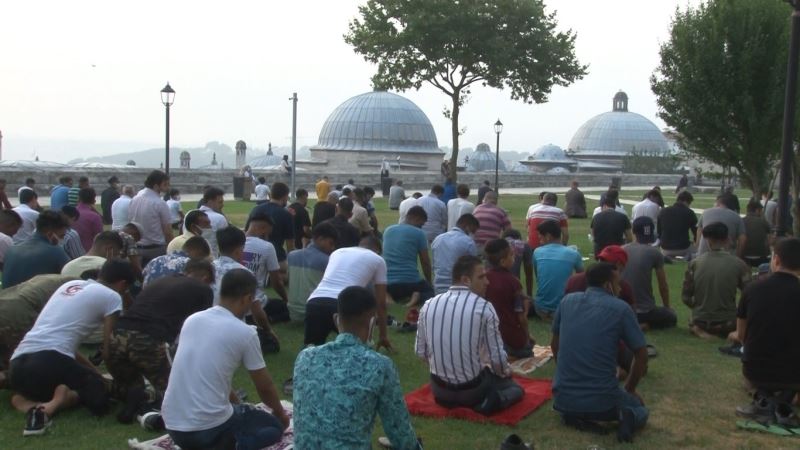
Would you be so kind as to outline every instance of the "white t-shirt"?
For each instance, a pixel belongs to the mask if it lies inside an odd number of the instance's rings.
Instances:
[[[22,218],[22,225],[13,237],[13,243],[18,244],[27,241],[33,236],[36,228],[36,222],[39,216],[39,212],[31,208],[26,204],[22,204],[12,209]]]
[[[11,360],[21,355],[40,351],[53,350],[73,358],[80,343],[100,326],[105,318],[121,310],[122,306],[121,296],[114,290],[92,280],[75,280],[63,284],[50,298],[42,310],[32,328],[25,336],[13,354]]]
[[[215,271],[215,279],[213,304],[217,306],[220,302],[220,294],[222,279],[227,272],[234,269],[244,269],[250,271],[252,274],[252,271],[237,261],[227,256],[221,256],[214,260],[213,264]],[[266,295],[262,289],[257,286],[254,301],[261,303],[264,307],[268,300]]]
[[[648,198],[640,202],[633,206],[631,219],[634,220],[639,217],[644,216],[650,217],[654,223],[657,223],[657,218],[661,208],[658,204],[652,201]]]
[[[627,213],[623,205],[619,205],[615,207],[615,211],[619,212],[626,215],[627,217]],[[602,211],[602,207],[598,206],[593,211],[592,217],[596,216],[598,214]]]
[[[111,229],[115,231],[123,228],[126,224],[130,222],[128,212],[132,198],[126,195],[122,195],[112,203],[111,209],[112,223]]]
[[[254,187],[255,195],[255,201],[265,201],[269,199],[269,195],[270,191],[268,186],[265,184],[259,184]]]
[[[228,226],[228,222],[225,216],[217,212],[205,205],[204,205],[199,208],[199,210],[205,212],[210,221],[212,232],[202,235],[208,242],[211,252],[212,258],[217,258],[219,255],[219,251],[216,236],[216,231],[226,228]]]
[[[219,426],[232,416],[233,410],[229,397],[234,372],[242,365],[249,371],[263,369],[265,365],[255,327],[247,325],[222,306],[216,306],[192,315],[184,322],[181,330],[178,349],[172,366],[166,391],[161,410],[167,429],[184,432],[206,430]]]
[[[6,252],[13,244],[13,239],[9,236],[1,232],[0,233],[0,263],[4,263],[4,256]]]
[[[180,213],[181,211],[181,205],[179,201],[172,199],[170,199],[166,202],[170,212],[171,223],[174,224],[179,223],[181,219]]]
[[[413,197],[409,197],[401,202],[398,209],[399,214],[399,218],[398,223],[404,223],[406,216],[407,212],[414,206],[418,205],[418,199]]]
[[[387,268],[384,259],[372,251],[361,247],[349,247],[336,250],[331,255],[322,279],[316,289],[310,294],[309,299],[316,298],[337,298],[340,292],[350,286],[387,285]]]
[[[458,220],[463,214],[470,214],[474,211],[475,205],[465,199],[459,197],[448,201],[447,206],[448,222],[446,231],[448,231],[455,227]]]
[[[280,269],[274,245],[268,241],[254,236],[247,236],[242,258],[242,262],[250,271],[254,273],[260,286],[265,287],[267,284],[269,273]]]

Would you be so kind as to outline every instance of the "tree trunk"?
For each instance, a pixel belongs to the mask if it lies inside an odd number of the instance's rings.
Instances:
[[[455,89],[451,98],[452,98],[453,104],[451,114],[452,151],[451,154],[449,172],[449,177],[452,179],[453,183],[457,183],[457,165],[459,150],[459,124],[460,102],[460,89]]]
[[[800,159],[795,153],[792,168],[792,174],[791,178],[793,181],[792,185],[793,189],[793,194],[792,199],[790,199],[791,205],[790,203],[789,210],[794,214],[792,227],[793,235],[796,237],[800,236],[800,210],[796,207],[798,198],[800,194],[800,171],[798,166],[800,163]]]

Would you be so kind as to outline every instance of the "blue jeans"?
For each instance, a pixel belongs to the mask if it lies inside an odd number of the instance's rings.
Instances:
[[[620,398],[618,406],[607,411],[601,412],[574,412],[558,411],[564,418],[575,419],[590,421],[615,421],[619,419],[619,414],[621,410],[626,409],[633,411],[634,421],[634,429],[640,429],[645,425],[649,416],[649,411],[636,397],[621,388]]]
[[[267,412],[254,408],[248,405],[234,405],[233,415],[224,423],[211,429],[187,432],[167,430],[174,443],[184,449],[207,448],[215,446],[224,440],[229,440],[232,436],[235,441],[237,450],[259,450],[278,442],[283,434],[283,427],[279,420]]]

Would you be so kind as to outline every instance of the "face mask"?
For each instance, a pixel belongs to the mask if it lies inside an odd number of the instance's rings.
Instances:
[[[60,238],[54,233],[50,235],[49,239],[52,244],[58,246],[63,247],[64,243],[64,238]]]

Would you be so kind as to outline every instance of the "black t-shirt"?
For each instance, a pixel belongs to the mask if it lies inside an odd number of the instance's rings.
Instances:
[[[295,248],[299,249],[303,248],[302,238],[304,237],[304,233],[303,226],[311,227],[311,221],[308,212],[304,206],[298,202],[296,202],[289,206],[289,211],[293,216],[293,228]]]
[[[742,359],[744,376],[749,380],[758,383],[777,383],[796,384],[800,383],[800,333],[798,333],[798,319],[800,319],[800,280],[796,275],[780,272],[776,272],[767,278],[752,283],[745,288],[736,316],[747,321],[744,348],[744,354]]]
[[[272,201],[254,207],[249,216],[247,222],[249,225],[250,218],[256,214],[265,213],[269,215],[273,222],[273,228],[268,240],[275,248],[278,261],[284,261],[287,255],[284,244],[286,240],[294,240],[295,235],[294,231],[293,216],[286,208]]]
[[[101,204],[103,223],[106,224],[112,224],[111,207],[114,201],[120,197],[119,191],[113,187],[110,186],[102,192],[101,197]]]
[[[330,202],[324,201],[320,201],[315,204],[313,213],[312,224],[314,227],[318,224],[326,220],[333,218],[336,214],[336,206]]]
[[[146,333],[165,342],[172,342],[178,335],[185,319],[192,314],[206,309],[212,306],[214,293],[211,287],[196,279],[180,275],[160,278],[146,285],[136,298],[131,306],[116,322],[116,328],[139,331]]]
[[[477,195],[478,197],[478,204],[481,204],[486,193],[490,191],[492,191],[491,187],[484,185],[483,185],[479,187]]]
[[[696,233],[698,221],[696,214],[689,207],[682,203],[677,203],[672,206],[662,209],[658,215],[657,224],[657,228],[662,248],[668,250],[683,250],[688,248],[691,244],[689,233],[691,230],[693,236]]]
[[[624,245],[624,235],[625,231],[631,228],[631,223],[626,215],[611,209],[607,209],[595,215],[592,221],[591,226],[594,236],[594,246],[595,254],[597,254],[604,248],[609,245]]]
[[[324,223],[329,223],[337,230],[338,236],[336,248],[355,247],[359,245],[360,235],[359,229],[349,223],[347,219],[340,215],[336,215],[334,218],[324,221]]]

